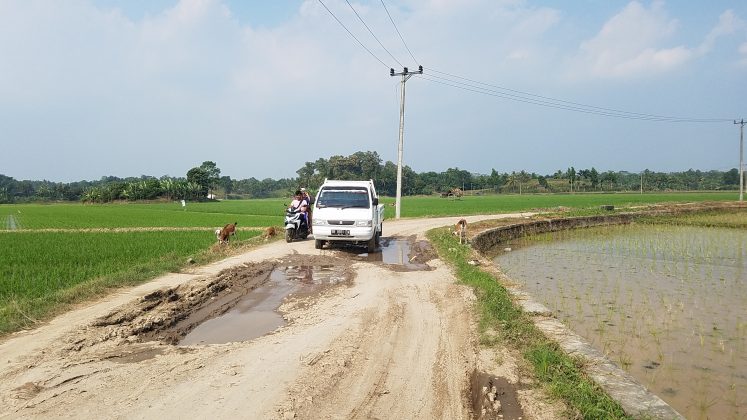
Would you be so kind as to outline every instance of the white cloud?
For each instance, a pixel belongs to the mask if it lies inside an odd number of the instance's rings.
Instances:
[[[581,43],[577,55],[573,58],[570,73],[577,78],[582,78],[588,75],[601,79],[625,79],[654,76],[674,71],[711,52],[719,39],[745,29],[747,25],[731,10],[726,10],[719,16],[719,20],[696,48],[683,45],[671,45],[671,41],[677,34],[679,27],[678,20],[669,17],[664,7],[664,1],[654,1],[649,8],[637,1],[632,1],[621,11],[606,22],[596,36]]]
[[[740,58],[738,62],[741,67],[747,67],[747,42],[741,44],[738,50],[740,54]]]
[[[572,71],[585,75],[589,74],[598,78],[627,78],[662,73],[678,68],[693,58],[693,52],[684,46],[665,47],[661,46],[674,35],[678,27],[678,21],[668,17],[662,2],[653,2],[649,8],[634,0],[604,24],[600,32],[593,38],[582,43]]]
[[[698,48],[698,54],[704,54],[710,52],[714,46],[715,42],[721,37],[733,34],[738,31],[746,28],[745,22],[738,17],[732,10],[727,10],[720,15],[718,23],[712,29]]]

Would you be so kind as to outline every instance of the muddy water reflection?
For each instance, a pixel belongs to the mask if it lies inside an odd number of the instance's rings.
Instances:
[[[555,311],[559,318],[590,341],[681,413],[689,418],[747,418],[747,234],[744,230],[730,229],[631,225],[560,232],[519,239],[510,246],[515,250],[499,255],[494,261],[513,279],[521,283],[529,293]]]
[[[357,259],[370,262],[381,262],[388,265],[397,266],[407,270],[420,270],[428,268],[424,261],[428,258],[421,254],[422,249],[430,246],[426,243],[421,243],[417,242],[413,239],[399,238],[382,238],[379,252],[371,253],[361,253],[356,255]],[[422,248],[421,249],[415,249],[418,247]]]
[[[212,344],[251,340],[266,334],[285,324],[285,320],[277,310],[285,298],[291,295],[301,295],[312,294],[324,286],[340,283],[346,280],[342,267],[327,265],[323,266],[288,266],[275,269],[271,274],[268,282],[250,292],[228,311],[222,315],[205,321],[195,328],[180,341],[179,345]]]

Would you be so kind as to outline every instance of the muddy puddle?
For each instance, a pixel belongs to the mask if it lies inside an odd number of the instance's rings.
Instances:
[[[373,253],[366,253],[362,248],[354,247],[343,247],[338,249],[338,251],[348,257],[352,257],[353,261],[362,261],[386,264],[390,269],[397,270],[411,271],[420,270],[430,270],[427,262],[434,258],[436,254],[427,241],[417,241],[415,237],[405,238],[390,237],[388,238],[382,238],[380,247]]]
[[[214,277],[200,279],[169,289],[158,290],[94,322],[90,328],[95,331],[81,331],[82,338],[71,338],[69,350],[75,351],[109,340],[120,340],[131,343],[143,343],[151,341],[175,345],[214,344],[249,340],[269,333],[286,323],[278,307],[291,298],[296,307],[313,304],[316,297],[326,289],[351,282],[353,274],[349,267],[350,261],[328,256],[311,256],[291,255],[284,259],[243,265],[226,270]],[[132,356],[135,360],[147,354]]]
[[[517,386],[509,383],[505,378],[498,377],[482,372],[475,371],[472,375],[471,382],[471,398],[473,413],[473,418],[480,420],[485,419],[521,419],[525,416],[518,399],[517,390]]]
[[[265,335],[284,325],[286,321],[278,309],[287,297],[308,296],[327,286],[343,283],[348,280],[342,266],[326,265],[314,266],[302,265],[300,266],[283,266],[275,268],[270,274],[269,280],[246,295],[225,313],[200,324],[179,341],[178,345],[216,344],[250,340]]]

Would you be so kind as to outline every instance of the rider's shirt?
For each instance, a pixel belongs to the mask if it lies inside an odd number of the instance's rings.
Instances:
[[[300,200],[294,199],[291,203],[291,208],[295,211],[299,210],[303,207],[308,207],[308,202],[305,198]],[[304,211],[307,209],[303,209]]]

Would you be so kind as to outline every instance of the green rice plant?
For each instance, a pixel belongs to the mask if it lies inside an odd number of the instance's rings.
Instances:
[[[726,209],[715,211],[706,211],[679,215],[651,216],[641,218],[637,221],[641,223],[654,224],[662,224],[686,226],[715,227],[747,229],[747,209],[742,208],[740,209]]]
[[[273,207],[274,214],[269,214],[269,208],[255,208],[247,204],[247,209],[242,209],[235,206],[222,206],[223,202],[215,203],[199,203],[201,211],[196,211],[188,204],[185,211],[179,204],[80,204],[76,203],[50,204],[0,205],[0,211],[13,210],[14,219],[26,229],[76,229],[99,228],[111,229],[118,228],[151,227],[221,227],[228,223],[239,222],[239,227],[260,227],[281,225],[285,208],[281,202],[269,202],[265,205]],[[204,211],[211,205],[213,206],[210,212]],[[0,225],[0,230],[8,227],[5,225]],[[259,214],[254,214],[250,211],[259,211]]]
[[[575,331],[602,349],[645,384],[654,388],[666,388],[668,383],[687,381],[687,370],[697,363],[720,390],[725,385],[720,376],[725,372],[718,366],[742,366],[745,360],[744,354],[747,347],[747,327],[740,327],[739,313],[743,312],[745,262],[747,258],[747,235],[734,228],[704,228],[688,226],[635,223],[628,226],[592,228],[552,235],[556,242],[526,240],[524,247],[509,255],[496,257],[500,264],[512,268],[511,280],[553,267],[563,270],[562,286],[549,282],[540,286],[527,282],[527,291],[551,309],[558,308],[547,299],[558,289],[569,290],[578,297],[573,313],[564,312],[563,321],[567,326],[573,321]],[[649,369],[628,364],[631,353],[638,359],[657,361],[661,366],[652,370],[667,372],[666,377],[658,376],[656,385],[647,382]],[[624,352],[614,346],[618,337],[624,337],[633,350]],[[726,403],[719,398],[713,412],[722,412]],[[567,268],[570,254],[577,260],[578,267]],[[747,384],[743,376],[736,379],[741,390]],[[525,258],[524,253],[537,256],[531,259]],[[609,319],[617,320],[612,325],[605,323]],[[524,260],[524,268],[514,262]],[[614,273],[598,273],[600,269]],[[688,408],[676,407],[685,413]],[[692,410],[687,415],[698,416]],[[745,415],[742,409],[737,417]]]
[[[215,242],[215,237],[211,231],[178,231],[174,232],[40,232],[0,233],[0,321],[0,335],[31,325],[35,320],[44,319],[72,303],[105,293],[110,288],[137,284],[169,271],[178,271],[187,264],[187,257],[192,257],[197,263],[220,257],[221,253],[211,253],[210,248]],[[247,240],[258,235],[258,232],[241,232],[241,240]]]

